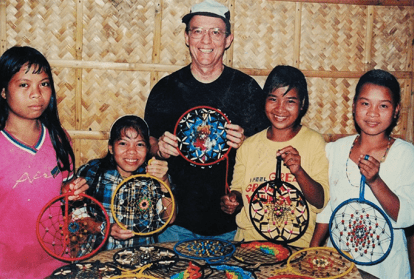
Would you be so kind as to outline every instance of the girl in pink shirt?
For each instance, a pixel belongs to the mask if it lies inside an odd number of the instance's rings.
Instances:
[[[36,234],[36,221],[39,214],[44,205],[63,191],[73,190],[76,195],[85,191],[88,187],[84,179],[73,179],[75,157],[68,136],[62,127],[58,117],[56,95],[50,66],[44,55],[32,48],[15,46],[6,51],[0,58],[0,159],[0,241],[0,278],[43,278],[49,275],[57,268],[64,264],[46,253],[38,242]]]

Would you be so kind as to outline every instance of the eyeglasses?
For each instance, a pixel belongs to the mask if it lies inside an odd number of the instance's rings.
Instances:
[[[213,28],[205,29],[201,27],[196,27],[198,28],[192,28],[188,30],[191,38],[195,39],[199,39],[203,37],[207,32],[208,30],[208,33],[212,39],[217,41],[223,39],[223,37],[228,33],[219,28]]]

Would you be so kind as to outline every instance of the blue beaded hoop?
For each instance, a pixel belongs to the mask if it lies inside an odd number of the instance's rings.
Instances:
[[[357,264],[364,265],[373,265],[382,261],[388,256],[392,247],[394,235],[392,225],[386,213],[373,203],[364,198],[365,192],[365,184],[366,178],[362,174],[360,184],[360,191],[359,198],[348,199],[340,204],[332,213],[329,224],[329,228],[330,238],[335,248],[347,259]],[[368,160],[369,156],[367,154],[363,159]]]

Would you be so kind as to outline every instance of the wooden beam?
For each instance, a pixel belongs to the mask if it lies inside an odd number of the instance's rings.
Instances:
[[[73,130],[69,130],[67,131],[70,136],[72,140],[77,139],[100,140],[108,140],[109,136],[109,132],[105,131],[91,131]]]
[[[120,71],[144,71],[148,72],[152,71],[165,72],[172,72],[178,70],[186,65],[168,65],[156,64],[134,63],[127,63],[105,62],[92,61],[70,60],[53,60],[49,60],[52,67],[72,68],[89,69],[119,70]]]
[[[329,78],[358,78],[362,76],[366,71],[330,71],[308,70],[302,70],[302,71],[306,77]],[[266,76],[270,73],[271,69],[257,69],[243,68],[237,69],[249,75],[254,76]],[[413,72],[409,71],[393,71],[395,72],[389,71],[398,79],[413,79]]]
[[[141,71],[148,72],[152,71],[165,72],[173,72],[185,66],[186,65],[172,65],[154,64],[132,63],[99,62],[93,61],[67,60],[49,60],[52,67],[90,69],[101,69],[123,71]],[[333,78],[359,78],[365,71],[332,71],[310,70],[301,70],[308,77]],[[237,68],[241,71],[252,76],[267,76],[272,69]],[[399,79],[413,79],[413,72],[409,71],[396,71],[391,73]]]
[[[294,2],[315,3],[336,4],[358,5],[364,5],[385,6],[414,6],[414,0],[268,0],[266,1],[288,2]]]

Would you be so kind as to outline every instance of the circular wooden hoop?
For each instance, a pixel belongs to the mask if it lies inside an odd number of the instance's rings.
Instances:
[[[111,203],[111,208],[112,216],[116,223],[124,230],[132,230],[135,235],[145,236],[155,234],[165,228],[173,217],[175,205],[175,200],[170,188],[161,180],[148,174],[137,174],[129,177],[123,180],[117,187],[112,196]],[[157,215],[154,217],[150,217],[157,222],[163,223],[154,228],[149,226],[145,229],[136,229],[138,224],[135,223],[131,224],[126,224],[121,221],[118,212],[119,208],[116,208],[115,203],[122,202],[117,200],[117,195],[122,188],[122,187],[127,186],[130,181],[135,179],[148,180],[158,183],[159,187],[154,184],[151,187],[151,191],[147,191],[148,195],[157,196],[158,201],[154,204],[150,198],[145,200],[137,201],[135,199],[135,195],[129,195],[126,197],[131,199],[128,203],[128,207],[129,215],[134,216],[141,214],[147,216]],[[165,198],[167,197],[172,200],[169,206],[171,207],[171,214],[164,220],[159,221],[161,218],[157,212],[157,206],[160,206],[161,199]],[[140,186],[135,187],[134,183],[134,189],[130,189],[135,193],[138,190],[142,190]],[[160,188],[162,184],[166,188],[168,192],[162,192]],[[155,220],[158,216],[160,219]],[[138,221],[144,220],[142,219]]]
[[[54,198],[43,207],[38,217],[36,224],[36,232],[39,242],[45,251],[55,258],[64,261],[79,261],[90,257],[97,252],[104,244],[109,235],[110,225],[110,221],[105,209],[101,203],[94,198],[82,193],[78,195],[83,199],[76,201],[70,201],[69,197],[74,195],[71,191]],[[86,211],[86,206],[91,207],[92,205],[101,211],[99,213],[103,218],[101,228],[104,229],[99,231],[100,235],[105,234],[99,246],[88,253],[81,256],[70,254],[76,252],[77,254],[82,251],[74,251],[75,245],[73,240],[74,236],[77,239],[87,237],[91,243],[95,241],[93,236],[98,234],[89,232],[86,225],[88,218],[92,218],[95,216],[90,216],[91,213]],[[93,244],[87,243],[86,240],[81,243],[80,250]],[[79,211],[70,211],[75,202]],[[89,200],[93,203],[88,204]]]
[[[205,106],[198,106],[187,111],[180,117],[175,126],[174,133],[177,137],[178,141],[178,151],[183,158],[192,164],[202,166],[209,166],[217,163],[226,158],[231,149],[227,144],[225,125],[231,121],[221,111],[211,107]]]

